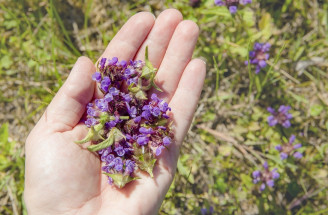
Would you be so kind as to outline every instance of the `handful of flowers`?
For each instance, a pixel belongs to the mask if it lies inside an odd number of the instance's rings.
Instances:
[[[157,94],[153,93],[149,95],[149,90],[153,87],[159,91],[162,90],[153,82],[157,71],[148,60],[148,48],[146,48],[146,58],[145,63],[139,60],[135,61],[120,61],[115,57],[111,59],[102,58],[98,64],[97,72],[93,74],[92,79],[99,83],[99,88],[104,95],[102,99],[97,99],[87,105],[87,118],[85,123],[89,129],[87,136],[83,139],[76,142],[80,144],[91,141],[92,144],[87,149],[98,153],[103,164],[102,169],[108,177],[108,182],[115,185],[120,188],[124,187],[128,182],[138,179],[134,174],[137,169],[148,172],[151,177],[153,177],[153,169],[156,162],[156,157],[159,156],[164,148],[171,144],[173,137],[172,128],[168,113],[171,109],[166,102],[158,98]]]

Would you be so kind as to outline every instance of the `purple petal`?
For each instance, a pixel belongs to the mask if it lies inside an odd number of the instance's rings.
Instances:
[[[282,151],[282,146],[281,145],[277,145],[276,147],[275,145],[275,149],[279,151]]]
[[[215,0],[214,3],[219,6],[224,6],[225,4],[226,3],[221,0]]]
[[[283,152],[281,152],[280,155],[281,160],[284,160],[288,158],[288,154],[287,154]]]
[[[95,72],[92,76],[92,80],[99,82],[101,81],[101,73],[99,72]]]
[[[163,144],[166,146],[170,145],[172,141],[170,137],[165,136],[163,139]]]
[[[263,166],[265,169],[268,169],[268,164],[269,163],[265,162],[264,161]]]
[[[291,135],[289,139],[289,143],[291,144],[295,141],[296,137],[295,135]]]
[[[293,155],[295,158],[300,159],[303,157],[302,153],[298,152],[295,152]]]
[[[252,174],[253,178],[259,178],[261,176],[261,172],[259,170],[255,170],[255,172],[254,170]]]
[[[149,142],[149,138],[146,136],[139,136],[137,140],[137,143],[142,146],[147,144]]]
[[[270,115],[267,119],[269,126],[275,126],[278,122],[278,121],[275,117],[271,115],[271,117]]]
[[[265,183],[270,187],[273,187],[274,185],[274,181],[273,180],[269,180]]]
[[[231,6],[230,5],[229,10],[231,14],[235,14],[237,11],[237,6]]]
[[[299,144],[295,144],[293,147],[294,149],[298,149],[302,147],[302,144],[300,142]]]
[[[258,64],[261,68],[262,68],[266,67],[267,63],[263,60],[260,60]]]
[[[283,122],[282,125],[283,127],[288,128],[292,125],[291,124],[289,120],[287,120]]]
[[[159,156],[161,154],[162,150],[163,148],[164,150],[164,146],[159,146],[156,150],[156,156]]]
[[[260,187],[260,191],[264,191],[266,187],[266,186],[263,182]]]
[[[271,108],[273,107],[268,107],[267,110],[269,112],[272,114],[275,114],[275,109]]]
[[[103,58],[100,60],[99,67],[100,65],[100,69],[104,69],[105,64],[107,59],[106,58]]]

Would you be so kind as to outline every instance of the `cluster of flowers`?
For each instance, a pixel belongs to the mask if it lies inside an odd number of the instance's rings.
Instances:
[[[214,0],[214,3],[219,6],[226,6],[229,10],[231,14],[235,14],[237,11],[239,4],[245,5],[248,4],[252,3],[252,0]]]
[[[120,188],[125,186],[125,184],[138,178],[134,174],[137,169],[145,170],[153,177],[152,171],[156,161],[156,157],[162,153],[162,150],[172,143],[173,135],[167,112],[171,110],[167,103],[159,98],[155,93],[148,97],[147,92],[151,87],[155,87],[160,90],[155,84],[154,81],[156,70],[149,62],[146,49],[146,61],[120,61],[115,57],[111,59],[102,58],[98,65],[98,71],[92,75],[92,79],[97,82],[101,91],[104,95],[104,98],[97,99],[87,105],[87,114],[85,123],[89,129],[87,136],[82,140],[76,143],[83,143],[91,141],[92,144],[87,149],[98,153],[103,164],[102,169],[108,177],[108,182],[115,185]]]
[[[289,128],[291,126],[290,119],[292,118],[292,114],[288,113],[291,108],[290,106],[281,105],[277,111],[271,107],[268,107],[267,110],[272,114],[267,119],[269,126],[274,126],[278,124],[285,128]],[[252,174],[254,184],[261,182],[260,191],[265,190],[266,186],[270,187],[274,187],[274,180],[278,179],[280,175],[275,167],[271,172],[269,169],[267,162],[263,164],[264,170],[263,171],[255,170]],[[303,158],[303,154],[297,151],[296,150],[302,147],[302,144],[293,144],[296,138],[296,135],[291,135],[288,142],[282,145],[278,145],[274,148],[279,151],[281,160],[286,160],[290,155],[297,159]]]

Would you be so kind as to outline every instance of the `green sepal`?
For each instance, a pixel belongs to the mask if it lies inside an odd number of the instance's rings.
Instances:
[[[88,146],[88,148],[87,146],[88,150],[93,152],[101,150],[110,146],[114,143],[114,136],[109,136],[108,138],[100,143]]]
[[[109,121],[111,117],[108,113],[104,112],[103,111],[100,115],[99,120],[100,124],[104,124]]]
[[[76,142],[74,143],[81,144],[91,141],[97,141],[103,139],[101,140],[105,139],[100,135],[102,134],[100,134],[103,127],[103,125],[102,124],[98,124],[94,126],[90,128],[90,129],[88,133],[84,139],[78,141],[74,141]]]
[[[88,150],[93,152],[101,150],[110,146],[115,142],[117,142],[123,139],[125,139],[125,137],[121,131],[115,127],[111,129],[111,130],[108,134],[108,135],[107,139],[97,144],[91,145],[88,148]]]
[[[167,125],[168,121],[168,119],[164,118],[162,118],[158,120],[155,124],[157,126],[163,126]]]
[[[110,176],[113,180],[114,184],[119,188],[123,188],[126,184],[134,180],[141,179],[138,177],[132,177],[129,175],[124,175],[121,173],[114,173],[112,174],[108,173],[104,173],[105,175]]]
[[[146,46],[145,53],[145,62],[146,66],[152,69],[154,69],[154,68],[150,61],[149,60],[148,50],[148,46]]]
[[[144,91],[141,90],[135,94],[136,98],[142,100],[147,100],[147,97]]]
[[[134,85],[136,84],[133,83],[129,85],[128,88],[129,91],[135,94],[136,93],[140,91],[140,88]]]
[[[132,157],[134,157],[138,166],[141,170],[146,171],[152,178],[153,176],[153,169],[157,159],[153,157],[153,155],[151,151],[151,149],[144,147],[139,147],[135,144],[134,143],[134,147],[135,155]]]
[[[163,92],[163,90],[159,87],[158,87],[154,81],[154,79],[152,79],[151,82],[151,86],[155,88],[157,90],[161,92]]]

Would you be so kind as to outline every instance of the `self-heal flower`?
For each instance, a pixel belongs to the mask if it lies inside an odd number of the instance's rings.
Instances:
[[[281,160],[283,160],[287,159],[291,155],[296,158],[299,159],[303,157],[302,153],[301,153],[297,151],[296,150],[303,146],[302,145],[301,143],[293,145],[294,142],[296,138],[295,135],[291,135],[291,136],[289,139],[288,143],[286,143],[282,145],[278,145],[274,148],[280,152],[280,156]]]
[[[268,107],[267,110],[273,115],[270,115],[267,119],[269,126],[274,126],[277,124],[281,124],[283,127],[288,128],[291,126],[290,119],[292,118],[292,114],[288,113],[288,111],[292,108],[289,106],[281,105],[278,110],[278,112],[274,111],[276,110],[271,107]]]
[[[99,72],[95,72],[92,76],[92,80],[97,81],[95,82],[100,82],[101,80],[101,73]]]
[[[219,6],[226,6],[229,10],[231,14],[235,14],[237,11],[239,3],[240,4],[244,5],[252,3],[252,0],[215,0],[214,3]]]
[[[255,43],[254,46],[254,50],[250,51],[249,54],[249,62],[252,64],[256,65],[256,68],[255,73],[258,74],[263,67],[264,69],[267,65],[266,61],[269,59],[269,54],[266,52],[269,52],[271,46],[270,43]],[[245,61],[245,64],[248,65],[248,61]]]
[[[277,171],[277,168],[274,168],[271,172],[267,163],[266,161],[263,165],[264,170],[260,171],[261,170],[257,170],[253,171],[252,175],[253,179],[253,183],[256,184],[261,183],[260,187],[260,191],[264,191],[266,187],[266,186],[271,187],[273,187],[275,183],[273,182],[280,177],[280,175]]]

